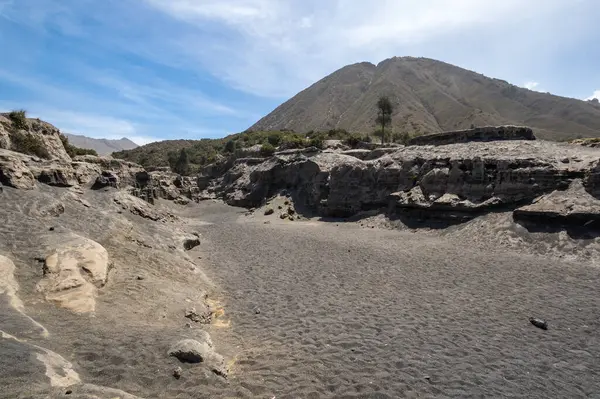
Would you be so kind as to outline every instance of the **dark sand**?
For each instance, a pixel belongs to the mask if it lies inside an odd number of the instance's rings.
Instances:
[[[6,189],[0,250],[15,259],[16,275],[27,314],[48,328],[49,337],[44,338],[0,297],[0,329],[63,356],[88,386],[74,388],[71,398],[126,397],[101,387],[109,387],[147,398],[324,398],[497,397],[550,398],[600,397],[600,294],[600,269],[590,263],[573,262],[481,245],[481,237],[456,234],[445,239],[428,233],[359,227],[361,223],[287,222],[276,217],[245,217],[245,211],[210,202],[180,207],[165,203],[184,216],[182,224],[160,224],[110,210],[96,214],[93,208],[108,209],[107,192],[85,194],[93,209],[81,208],[65,199],[66,214],[42,222],[30,214],[46,197],[17,204],[20,193]],[[39,266],[32,258],[40,254],[39,236],[47,234],[50,225],[79,232],[103,245],[117,262],[107,285],[99,291],[96,315],[76,315],[43,302],[34,287],[40,276]],[[34,355],[41,351],[23,342],[0,339],[0,398],[65,397],[66,389],[45,387],[44,368]],[[170,344],[181,338],[192,338],[200,328],[208,329],[218,351],[232,364],[227,381],[196,365],[183,365],[165,354]],[[214,325],[185,327],[184,309],[205,293],[224,306],[225,313]],[[189,252],[169,250],[168,244],[181,245],[179,229],[201,232],[201,245]],[[549,320],[549,331],[539,330],[528,322],[530,315]],[[180,381],[171,377],[174,367],[184,368]],[[125,236],[125,231],[153,247],[147,248]],[[48,189],[38,195],[57,196],[62,190]]]
[[[240,222],[222,215],[210,217],[218,224],[203,229],[207,274],[222,288],[233,327],[214,338],[240,347],[231,382],[243,386],[245,396],[288,398],[307,397],[376,397],[383,398],[414,397],[600,397],[599,269],[586,265],[503,251],[483,250],[466,241],[462,244],[416,233],[362,228],[356,224],[331,224],[308,222],[280,222],[273,218],[271,224]],[[538,330],[528,322],[530,316],[545,318],[549,323],[549,331]]]

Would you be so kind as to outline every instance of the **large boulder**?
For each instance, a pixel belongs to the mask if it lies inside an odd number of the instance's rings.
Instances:
[[[94,312],[96,303],[95,299],[97,289],[104,286],[107,282],[109,267],[109,260],[107,251],[97,242],[75,235],[66,235],[68,236],[55,237],[50,249],[50,254],[45,258],[44,267],[44,277],[38,284],[38,289],[44,296],[46,300],[76,313],[85,313]]]

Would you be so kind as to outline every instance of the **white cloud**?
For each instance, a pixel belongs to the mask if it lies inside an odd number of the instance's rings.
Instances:
[[[589,100],[596,99],[600,100],[600,90],[596,90],[590,97],[586,98],[586,100]]]
[[[515,57],[530,55],[523,48],[531,48],[531,42],[551,37],[549,28],[551,18],[562,18],[560,11],[573,4],[566,0],[508,0],[495,2],[475,0],[426,0],[419,2],[408,0],[385,0],[375,3],[356,0],[305,1],[252,0],[144,0],[151,6],[183,22],[180,29],[186,33],[176,38],[181,54],[199,62],[203,67],[236,88],[261,95],[283,97],[294,93],[328,73],[349,63],[364,61],[377,62],[395,55],[424,55],[421,51],[427,47],[434,58],[438,54],[459,58],[460,51],[476,65],[501,63],[508,68],[514,67]],[[458,51],[447,50],[439,43],[451,37],[458,39],[461,34],[474,41],[485,41],[492,56],[483,54],[475,49],[468,55],[468,45]],[[502,54],[506,48],[514,54]],[[417,49],[418,53],[405,53]],[[177,36],[177,30],[169,33]]]
[[[539,83],[534,81],[529,81],[524,84],[523,87],[530,90],[536,90],[537,87],[538,89]]]

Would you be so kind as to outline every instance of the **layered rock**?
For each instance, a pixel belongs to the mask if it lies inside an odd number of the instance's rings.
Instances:
[[[585,188],[580,179],[575,179],[566,191],[556,191],[538,198],[531,204],[515,210],[513,214],[515,220],[521,222],[532,222],[536,224],[548,224],[568,226],[577,226],[582,227],[587,226],[596,228],[600,227],[600,201],[585,190]]]
[[[409,140],[409,145],[441,145],[472,142],[485,142],[503,140],[536,140],[532,130],[528,127],[512,126],[488,126],[456,131],[446,132],[424,135],[415,137]]]
[[[600,151],[563,144],[537,141],[498,141],[438,146],[412,146],[396,148],[394,152],[381,151],[378,159],[363,160],[345,153],[323,152],[312,154],[278,154],[268,159],[238,159],[220,176],[210,179],[216,170],[215,166],[208,168],[198,179],[211,182],[205,194],[222,198],[231,205],[255,207],[282,189],[292,189],[297,201],[322,215],[347,216],[364,210],[389,207],[393,210],[438,210],[446,212],[453,210],[474,214],[496,207],[514,207],[532,201],[538,196],[567,188],[573,179],[585,177],[586,187],[590,193],[600,187],[598,160]],[[367,159],[372,156],[361,154],[361,158]]]

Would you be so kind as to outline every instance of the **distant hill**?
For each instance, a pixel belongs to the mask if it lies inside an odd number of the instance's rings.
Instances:
[[[378,64],[360,63],[346,66],[317,82],[278,107],[250,128],[257,131],[289,129],[298,132],[344,129],[353,132],[371,133],[375,128],[376,102],[379,96],[388,95],[395,106],[393,117],[393,131],[413,134],[426,134],[468,128],[472,125],[478,126],[510,124],[532,126],[537,137],[552,140],[565,140],[580,137],[600,137],[600,107],[597,102],[577,100],[529,90],[436,60],[410,57],[394,57]]]
[[[94,149],[100,155],[107,155],[117,151],[128,150],[133,149],[138,147],[138,145],[132,141],[126,138],[122,138],[118,140],[98,139],[91,138],[81,135],[79,135],[64,133],[68,138],[70,143],[77,147],[81,148]]]

